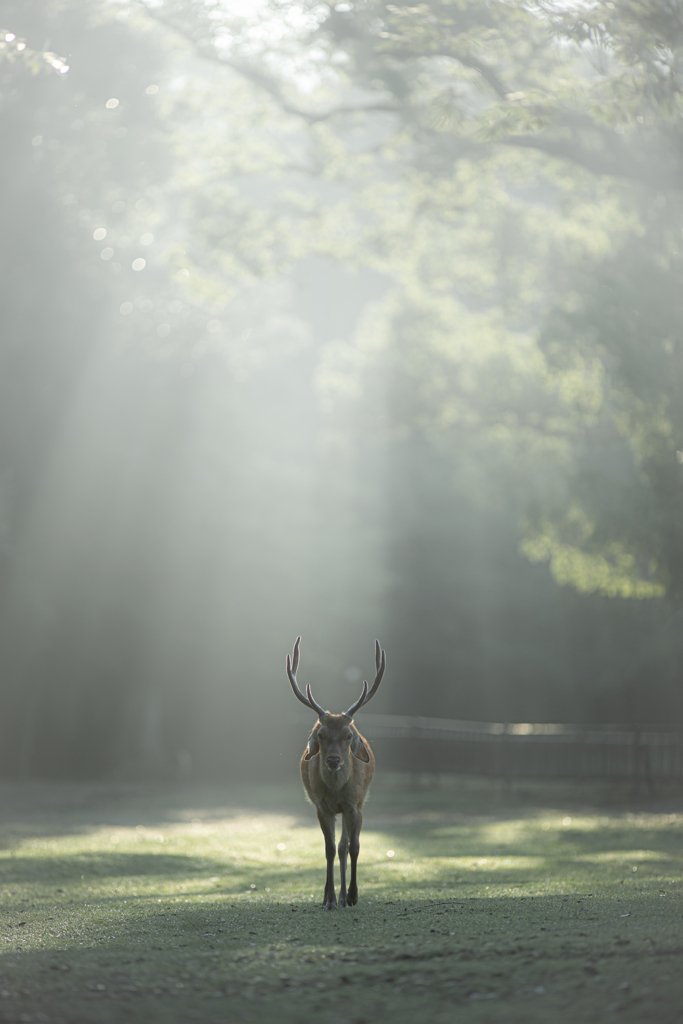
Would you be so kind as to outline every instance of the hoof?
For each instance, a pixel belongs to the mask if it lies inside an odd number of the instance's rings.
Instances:
[[[358,893],[348,892],[346,899],[346,904],[349,906],[356,906],[358,899]]]

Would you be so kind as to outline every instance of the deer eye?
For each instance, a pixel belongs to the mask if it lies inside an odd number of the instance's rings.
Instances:
[[[350,741],[352,738],[352,734],[353,733],[349,732],[344,735],[344,740]]]
[[[317,738],[320,743],[320,741],[324,741],[327,739],[327,735],[325,732],[319,731],[317,734]]]

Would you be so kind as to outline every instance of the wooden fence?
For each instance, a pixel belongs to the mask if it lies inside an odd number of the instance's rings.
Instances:
[[[583,779],[632,781],[653,791],[658,783],[683,781],[683,729],[678,726],[585,725],[477,722],[434,718],[381,715],[361,712],[357,723],[383,765],[391,769],[439,773],[448,772],[498,777],[504,779]],[[296,714],[296,719],[311,726],[310,716]]]

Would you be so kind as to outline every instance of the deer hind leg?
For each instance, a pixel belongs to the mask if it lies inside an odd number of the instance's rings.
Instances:
[[[355,906],[358,899],[357,876],[357,863],[360,845],[359,838],[362,825],[362,815],[360,810],[356,808],[350,808],[344,811],[343,821],[342,844],[346,838],[347,845],[344,850],[342,883],[344,887],[345,879],[346,858],[346,847],[350,854],[351,864],[351,871],[350,884],[347,893],[343,888],[344,903],[340,905]],[[340,844],[340,864],[341,862],[341,842]]]
[[[323,905],[324,909],[331,910],[336,908],[337,904],[334,883],[334,867],[336,851],[335,836],[335,814],[329,815],[318,810],[318,820],[324,836],[327,865],[327,871]]]
[[[348,904],[347,900],[346,877],[347,858],[349,847],[349,840],[346,821],[346,817],[342,817],[342,833],[340,842],[338,848],[338,852],[340,868],[340,877],[341,885],[339,899],[339,907],[346,907]]]

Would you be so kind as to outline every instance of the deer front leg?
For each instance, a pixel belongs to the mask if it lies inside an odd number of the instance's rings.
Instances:
[[[323,905],[324,909],[331,910],[336,908],[337,904],[334,883],[334,867],[336,851],[335,836],[335,815],[326,814],[318,808],[318,820],[325,839],[325,849],[327,864],[327,871]]]
[[[349,843],[346,819],[343,815],[342,820],[342,833],[340,842],[338,848],[338,852],[340,868],[340,879],[341,885],[339,899],[339,907],[347,907],[346,871]]]
[[[359,839],[362,822],[362,812],[356,808],[350,808],[344,811],[342,839],[340,845],[340,866],[342,861],[342,844],[346,843],[344,847],[342,882],[342,892],[340,896],[340,906],[355,906],[358,899],[357,876],[357,862],[360,848]],[[350,854],[351,862],[351,875],[348,893],[345,889],[346,855],[347,848]]]

